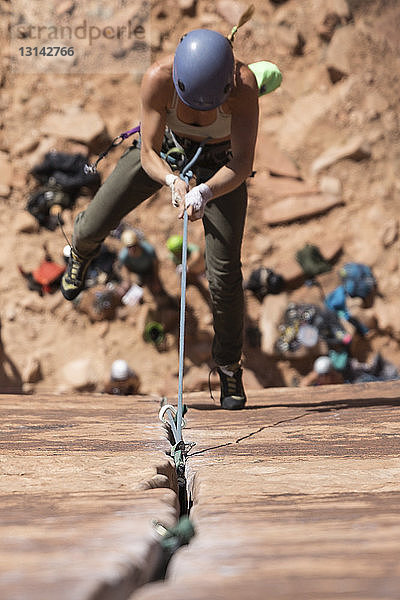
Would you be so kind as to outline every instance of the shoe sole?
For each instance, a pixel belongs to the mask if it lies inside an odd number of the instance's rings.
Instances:
[[[221,401],[221,405],[222,409],[229,410],[240,410],[244,408],[246,403],[246,399],[236,399],[229,397],[222,399]]]

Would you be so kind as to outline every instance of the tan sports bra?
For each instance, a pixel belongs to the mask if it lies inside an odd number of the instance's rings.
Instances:
[[[167,126],[175,133],[183,137],[209,137],[213,139],[220,139],[230,136],[231,130],[231,114],[222,112],[221,107],[217,107],[217,116],[215,121],[209,125],[203,126],[192,125],[182,122],[177,115],[177,107],[178,97],[174,89],[174,93],[171,107],[167,109]]]

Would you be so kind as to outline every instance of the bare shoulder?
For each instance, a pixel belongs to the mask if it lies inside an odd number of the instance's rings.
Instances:
[[[141,97],[143,102],[152,104],[155,102],[158,104],[163,103],[167,103],[170,96],[173,84],[172,77],[172,66],[173,60],[171,56],[156,62],[148,68],[143,77],[141,88]]]
[[[235,70],[235,85],[228,101],[230,107],[233,112],[238,109],[243,110],[253,110],[258,104],[258,88],[256,79],[253,73],[246,64],[238,61],[237,60]]]
[[[253,72],[251,70],[247,65],[241,62],[237,62],[236,79],[236,84],[238,91],[252,91],[258,94],[258,88],[256,79]]]
[[[257,92],[258,91],[257,82],[253,72],[249,67],[238,60],[237,65],[236,79],[238,87],[243,86],[249,87],[251,89]]]

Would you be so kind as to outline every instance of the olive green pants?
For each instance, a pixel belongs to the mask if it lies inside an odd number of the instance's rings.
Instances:
[[[224,365],[238,362],[241,357],[243,332],[243,292],[241,262],[241,246],[247,206],[247,192],[245,182],[235,190],[210,202],[206,207],[203,222],[205,234],[205,249],[206,271],[212,301],[214,329],[213,357],[217,365]],[[101,187],[86,209],[76,217],[72,244],[79,255],[86,258],[92,255],[107,236],[127,214],[156,192],[161,186],[147,175],[141,165],[139,148],[131,147],[123,154],[114,170]],[[208,165],[208,173],[203,164],[201,180],[205,182],[220,166]],[[175,217],[171,206],[171,218]]]

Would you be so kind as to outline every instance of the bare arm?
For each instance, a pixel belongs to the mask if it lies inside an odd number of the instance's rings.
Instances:
[[[173,172],[167,163],[160,157],[160,153],[165,132],[166,118],[166,106],[168,101],[169,87],[171,84],[171,75],[167,65],[156,63],[146,73],[143,79],[141,89],[142,110],[141,121],[141,159],[143,168],[150,177],[161,184],[165,184],[165,178],[167,174],[171,174]],[[175,186],[182,199],[187,189],[186,183],[180,180],[175,183]]]
[[[255,148],[257,136],[259,111],[258,106],[258,91],[256,82],[254,77],[247,67],[242,65],[237,97],[232,100],[232,117],[231,140],[232,158],[229,163],[220,169],[207,183],[211,190],[214,198],[224,195],[239,186],[252,172]]]

